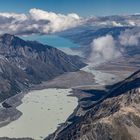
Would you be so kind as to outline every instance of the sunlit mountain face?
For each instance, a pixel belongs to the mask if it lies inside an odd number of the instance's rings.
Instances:
[[[75,0],[68,1],[60,0],[47,0],[38,1],[26,0],[22,1],[14,0],[2,0],[0,6],[0,140],[140,140],[140,112],[139,108],[140,104],[140,31],[140,0],[134,0],[132,1],[120,0],[115,1],[111,0],[106,1],[102,0],[98,1],[85,0],[87,1]]]

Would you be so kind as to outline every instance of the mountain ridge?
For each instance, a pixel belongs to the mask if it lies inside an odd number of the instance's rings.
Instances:
[[[139,136],[140,126],[139,127],[140,121],[140,112],[139,108],[140,104],[139,105],[140,97],[140,70],[139,70],[123,81],[116,84],[111,87],[110,88],[106,96],[100,101],[92,106],[90,106],[89,110],[85,115],[80,117],[68,125],[64,125],[64,127],[60,129],[59,129],[52,135],[51,135],[47,138],[44,140],[110,140],[139,140]],[[118,90],[120,91],[118,94]]]
[[[57,49],[47,45],[44,45],[38,42],[32,41],[25,41],[13,35],[7,34],[5,34],[0,36],[0,78],[1,80],[0,85],[1,89],[0,90],[0,101],[7,99],[7,97],[9,97],[15,93],[18,93],[34,84],[39,84],[43,81],[46,81],[66,72],[71,72],[76,71],[85,66],[86,64],[83,63],[80,57],[68,55]],[[6,91],[4,90],[7,89]]]

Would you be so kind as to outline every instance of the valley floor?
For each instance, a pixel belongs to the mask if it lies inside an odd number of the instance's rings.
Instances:
[[[67,118],[72,114],[70,118],[76,114],[82,115],[84,113],[79,105],[78,105],[77,98],[68,96],[73,88],[73,96],[77,96],[79,101],[87,97],[92,97],[93,95],[82,92],[81,90],[98,89],[104,89],[106,85],[117,82],[128,76],[130,72],[126,72],[120,77],[120,73],[113,73],[102,70],[95,70],[92,66],[88,66],[76,72],[66,73],[53,79],[53,80],[46,82],[34,87],[32,91],[25,95],[26,94],[17,95],[5,102],[11,103],[14,108],[4,109],[9,112],[10,119],[5,112],[7,118],[6,120],[0,119],[2,120],[0,124],[5,127],[0,128],[0,136],[5,137],[7,136],[11,138],[15,138],[28,137],[40,140],[44,138],[48,135],[54,132],[60,124],[66,122]],[[39,89],[35,91],[34,89]],[[86,99],[84,103],[85,105]],[[75,110],[73,114],[74,108]],[[77,105],[79,106],[76,108]],[[22,104],[21,102],[22,99]]]
[[[53,133],[61,123],[65,122],[66,120],[70,115],[76,107],[78,103],[76,97],[72,97],[68,96],[70,93],[71,89],[46,89],[42,90],[38,90],[30,92],[24,96],[22,100],[22,104],[16,108],[23,113],[23,115],[15,121],[11,122],[11,123],[4,127],[0,128],[0,135],[1,137],[5,137],[7,136],[11,138],[19,138],[28,137],[32,138],[36,140],[40,140],[44,138],[51,133]]]

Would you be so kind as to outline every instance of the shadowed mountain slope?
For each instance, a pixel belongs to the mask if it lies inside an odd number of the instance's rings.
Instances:
[[[85,65],[78,56],[72,56],[68,55],[57,49],[47,45],[44,45],[34,41],[25,41],[13,35],[5,34],[1,36],[0,37],[0,101],[1,101],[18,93],[26,89],[31,85],[34,84],[38,84],[42,82],[42,81],[46,81],[66,72],[76,71],[85,66]]]
[[[50,136],[47,140],[139,140],[140,136],[140,104],[140,71],[138,71],[123,81],[114,85],[110,87],[109,86],[109,90],[106,95],[91,106],[90,106],[88,111],[84,116],[80,117],[74,121],[69,125],[68,125],[62,129],[58,129],[54,134]]]

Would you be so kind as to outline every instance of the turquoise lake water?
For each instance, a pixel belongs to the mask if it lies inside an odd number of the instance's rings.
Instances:
[[[31,36],[25,37],[21,37],[25,40],[29,40],[34,41],[34,40],[42,43],[45,44],[58,48],[72,48],[79,47],[78,44],[73,43],[71,40],[65,38],[55,35],[33,35]]]

